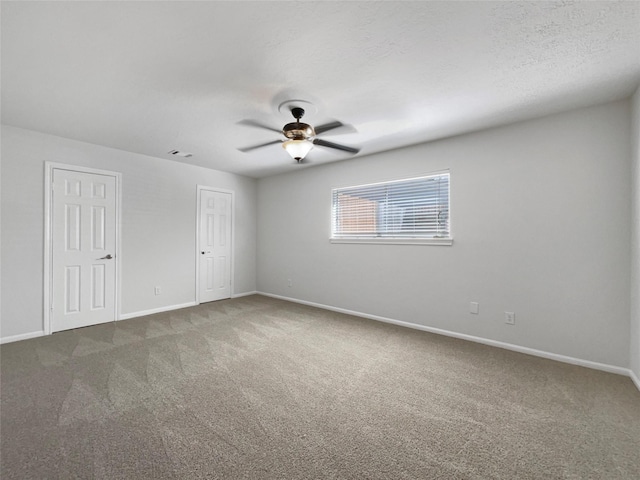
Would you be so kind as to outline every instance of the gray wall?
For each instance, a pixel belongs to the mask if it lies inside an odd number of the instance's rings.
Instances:
[[[474,336],[625,368],[629,366],[631,197],[630,172],[630,102],[624,101],[583,109],[344,162],[339,162],[258,181],[258,291]],[[453,246],[330,244],[330,188],[413,176],[450,168]],[[504,311],[516,312],[516,326],[504,324]],[[469,315],[469,301],[480,302],[480,315]]]
[[[632,216],[631,221],[632,229],[631,252],[631,302],[630,367],[634,374],[636,383],[640,390],[640,86],[632,99],[633,118],[632,125],[632,161],[633,167],[631,176],[633,197],[632,204]]]
[[[122,172],[121,315],[195,302],[196,186],[200,184],[236,191],[234,294],[256,291],[256,180],[250,178],[84,143],[7,126],[2,126],[2,205],[1,220],[2,298],[0,328],[0,338],[43,331],[43,308],[44,162],[49,161]],[[162,295],[154,296],[155,285],[162,287]]]
[[[51,161],[119,171],[123,173],[122,280],[122,315],[194,302],[195,184],[215,186],[236,191],[235,293],[251,292],[260,291],[494,340],[631,369],[640,378],[640,89],[631,100],[593,107],[395,151],[260,180],[204,169],[6,126],[2,126],[1,199],[1,338],[42,331],[43,215],[44,161]],[[418,175],[445,168],[451,169],[453,246],[344,245],[328,243],[331,187]],[[503,311],[516,311],[518,321],[514,327],[503,324]],[[469,315],[468,302],[480,301],[480,315]],[[164,287],[162,296],[152,294],[155,284]],[[256,234],[259,241],[256,272]]]

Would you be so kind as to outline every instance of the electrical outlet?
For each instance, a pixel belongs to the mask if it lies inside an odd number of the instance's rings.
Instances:
[[[470,310],[469,310],[471,314],[478,314],[479,312],[479,303],[477,302],[470,302]]]
[[[515,323],[515,313],[513,312],[505,312],[505,323],[510,325],[514,325]]]
[[[156,295],[160,295],[161,293],[161,287],[157,286],[154,289],[154,294]]]
[[[292,280],[290,279],[288,279],[287,282],[288,287],[292,287]]]

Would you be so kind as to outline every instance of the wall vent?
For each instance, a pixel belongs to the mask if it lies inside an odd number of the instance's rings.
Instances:
[[[168,152],[169,154],[186,158],[192,157],[193,155],[192,153],[184,152],[177,150],[172,150]]]

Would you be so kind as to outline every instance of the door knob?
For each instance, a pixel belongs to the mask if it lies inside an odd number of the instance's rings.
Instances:
[[[98,259],[98,260],[102,260],[106,259],[108,260],[113,258],[111,254],[107,254],[107,255]]]
[[[203,255],[207,253],[211,253],[211,251],[208,251],[204,252],[206,251],[201,251],[201,255],[202,253]]]

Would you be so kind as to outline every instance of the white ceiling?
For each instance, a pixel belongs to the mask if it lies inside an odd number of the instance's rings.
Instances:
[[[308,167],[296,165],[278,144],[242,154],[237,148],[278,139],[278,133],[237,124],[241,119],[254,119],[278,128],[292,119],[276,107],[284,100],[303,99],[315,105],[303,120],[316,125],[334,119],[353,125],[358,133],[321,136],[327,140],[362,147],[359,156],[586,105],[626,98],[640,84],[640,2],[397,2],[216,2],[2,2],[2,123],[101,145],[255,177],[259,177]],[[343,152],[316,147],[308,156],[312,166],[351,157]],[[179,159],[166,153],[173,149],[194,153],[193,158]]]

